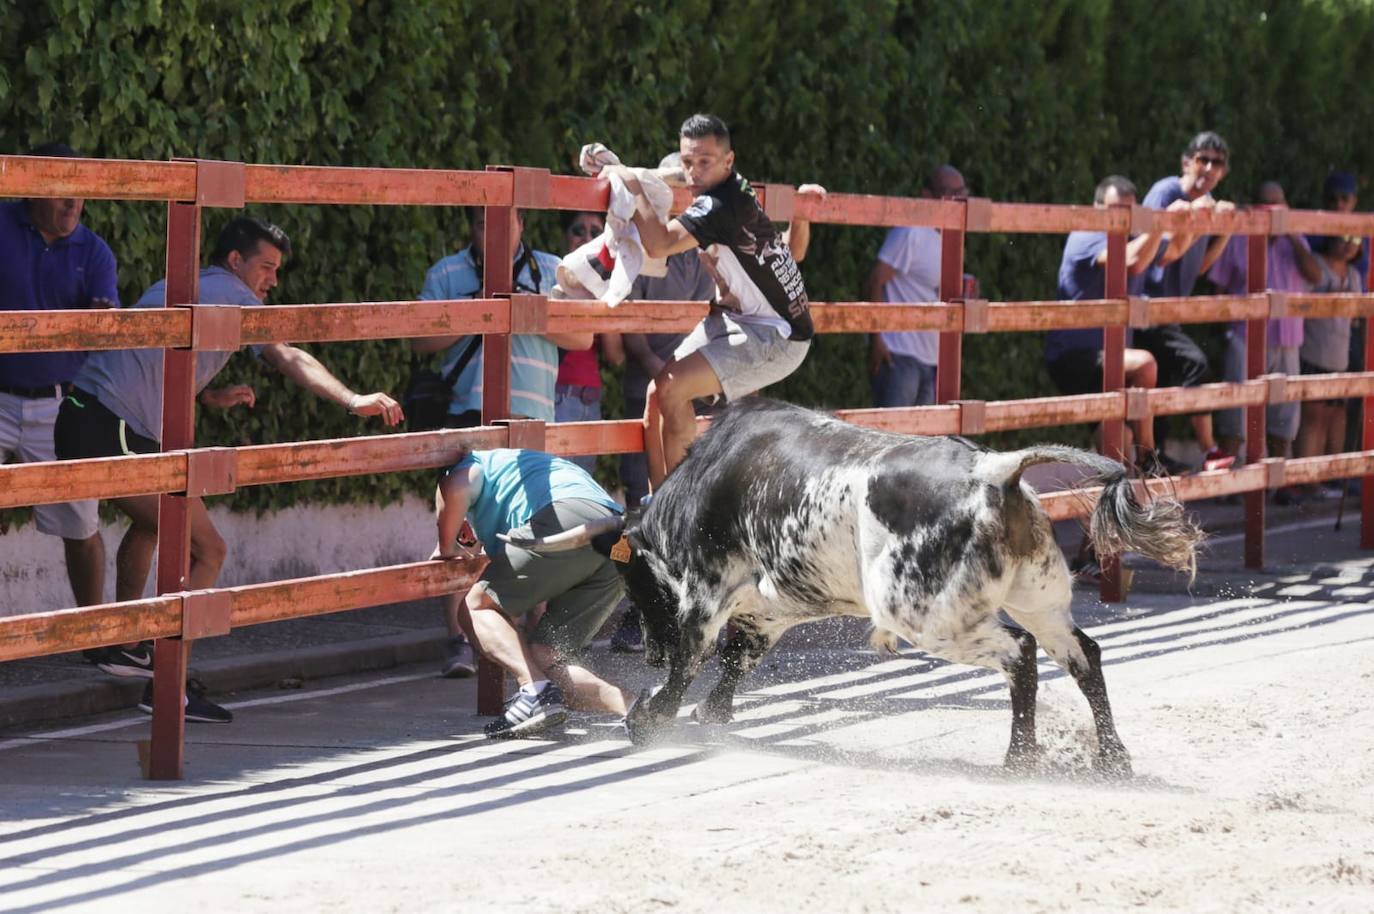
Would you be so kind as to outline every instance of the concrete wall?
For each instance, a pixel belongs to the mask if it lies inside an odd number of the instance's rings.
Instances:
[[[302,506],[259,517],[212,507],[211,516],[230,549],[219,583],[228,586],[413,562],[429,557],[435,538],[432,508],[427,501],[414,498],[385,508],[346,506]],[[40,534],[31,524],[0,536],[0,617],[70,607],[74,603],[66,576],[61,539]],[[127,525],[122,522],[101,525],[107,553],[106,600],[113,600],[115,551]],[[151,596],[153,576],[150,572],[147,593]]]

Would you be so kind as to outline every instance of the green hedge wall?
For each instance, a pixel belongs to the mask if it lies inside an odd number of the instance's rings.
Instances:
[[[259,162],[477,169],[491,162],[543,166],[566,174],[581,143],[602,139],[631,161],[655,161],[675,143],[675,127],[693,110],[713,110],[733,125],[740,169],[754,180],[818,181],[835,190],[915,195],[929,167],[946,160],[961,167],[976,194],[1006,201],[1088,202],[1098,177],[1123,172],[1143,187],[1177,169],[1179,151],[1198,128],[1219,129],[1233,144],[1233,169],[1221,193],[1243,202],[1260,179],[1279,178],[1294,205],[1315,207],[1322,177],[1333,166],[1374,174],[1374,155],[1362,135],[1374,108],[1367,53],[1374,44],[1374,7],[1366,0],[1113,2],[1102,0],[864,0],[848,3],[684,0],[657,4],[597,0],[409,3],[314,0],[212,4],[182,0],[0,0],[0,149],[19,152],[46,138],[66,139],[89,155],[128,158],[207,157]],[[260,207],[292,235],[297,251],[273,300],[284,302],[385,300],[414,296],[430,263],[462,243],[466,220],[450,208]],[[265,374],[243,356],[224,378],[257,386],[258,408],[201,416],[200,441],[237,444],[349,435],[364,430],[357,421]],[[982,236],[970,238],[966,260],[990,299],[1050,298],[1062,239],[1050,236]],[[164,210],[155,204],[94,202],[87,221],[111,243],[120,262],[122,295],[130,302],[161,273]],[[995,335],[966,342],[966,394],[991,399],[1050,393],[1037,334]],[[803,369],[773,392],[801,402],[837,407],[869,403],[862,338],[822,337]],[[882,231],[819,226],[804,274],[816,300],[857,299]],[[386,501],[428,484],[420,474],[244,490],[232,503],[259,510],[303,499]],[[402,342],[310,347],[357,389],[400,389],[408,362]],[[553,215],[530,217],[526,233],[545,247],[557,242]],[[1084,429],[1003,435],[998,444],[1048,438],[1086,440]],[[215,214],[204,228],[210,238],[227,215]]]

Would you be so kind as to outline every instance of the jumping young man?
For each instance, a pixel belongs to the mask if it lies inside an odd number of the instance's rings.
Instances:
[[[692,401],[721,394],[730,402],[792,375],[806,356],[814,330],[803,280],[785,235],[779,232],[763,211],[749,182],[735,170],[735,155],[726,123],[711,114],[694,114],[680,129],[681,163],[687,182],[697,197],[682,215],[662,223],[643,194],[632,170],[616,166],[629,191],[640,194],[634,221],[648,257],[666,257],[697,248],[717,287],[710,313],[686,338],[647,389],[645,449],[651,487],[656,489],[684,456],[697,431]],[[792,238],[797,239],[796,219]]]

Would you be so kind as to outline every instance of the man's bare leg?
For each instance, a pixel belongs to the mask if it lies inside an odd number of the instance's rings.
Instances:
[[[608,713],[624,717],[635,697],[631,692],[601,678],[585,667],[562,662],[557,652],[547,645],[536,643],[530,646],[536,658],[547,672],[548,678],[556,684],[563,692],[567,705],[575,710]]]
[[[649,386],[646,417],[650,417],[656,408],[662,417],[662,474],[657,476],[654,461],[650,459],[650,486],[656,490],[669,473],[684,459],[688,448],[696,436],[696,419],[692,404],[694,400],[722,393],[721,383],[706,358],[699,352],[693,352],[681,360],[672,359]]]
[[[583,667],[562,663],[556,651],[547,645],[529,643],[485,588],[473,587],[465,598],[457,600],[457,618],[480,651],[514,676],[521,688],[539,680],[550,680],[562,690],[568,706],[576,710],[603,712],[625,716],[634,697],[631,693],[602,679]]]
[[[65,565],[77,606],[88,606],[103,602],[105,559],[104,543],[100,533],[96,533],[85,539],[64,539]]]

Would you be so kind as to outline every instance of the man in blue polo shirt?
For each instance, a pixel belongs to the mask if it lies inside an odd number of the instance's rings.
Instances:
[[[1189,208],[1223,213],[1235,210],[1233,202],[1214,199],[1213,192],[1229,171],[1229,148],[1224,139],[1213,131],[1197,133],[1181,155],[1181,175],[1164,177],[1154,184],[1143,200],[1144,207],[1167,211],[1178,201],[1187,201]],[[1163,240],[1158,256],[1146,273],[1145,294],[1151,298],[1191,296],[1197,277],[1206,273],[1222,254],[1230,234],[1199,237],[1185,234]],[[1158,364],[1159,384],[1166,387],[1192,387],[1203,383],[1210,369],[1204,352],[1176,323],[1142,329],[1135,333],[1135,344],[1153,353]],[[1190,418],[1199,447],[1203,451],[1202,469],[1228,468],[1235,460],[1220,449],[1215,439],[1211,412],[1192,414]]]
[[[74,198],[36,198],[0,204],[0,311],[89,309],[119,307],[115,258],[106,242],[80,222],[85,201]],[[54,461],[53,431],[63,391],[86,359],[86,352],[0,353],[0,463]],[[96,500],[35,506],[34,513],[38,531],[63,538],[67,571],[77,605],[92,605],[103,601],[104,547],[98,529]],[[78,154],[63,143],[47,143],[32,150],[30,155],[72,157]]]

